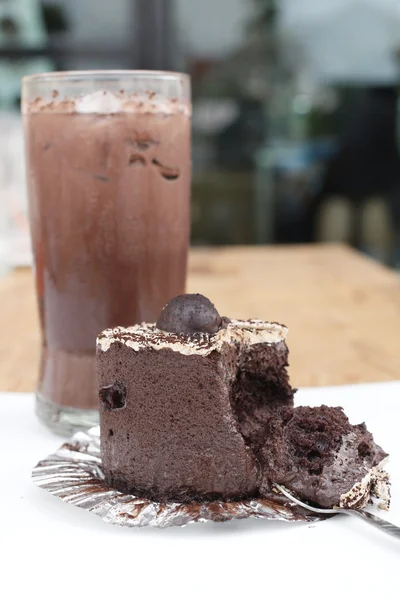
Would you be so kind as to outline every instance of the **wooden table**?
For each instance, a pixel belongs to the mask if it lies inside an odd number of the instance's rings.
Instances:
[[[221,314],[233,317],[257,317],[284,323],[289,326],[290,368],[293,385],[299,386],[330,385],[400,379],[400,279],[397,274],[345,247],[334,245],[295,247],[230,247],[218,249],[193,249],[190,258],[189,291],[203,293],[212,299]],[[35,386],[39,349],[39,334],[31,270],[26,269],[12,272],[0,281],[0,390],[19,391],[32,391]]]

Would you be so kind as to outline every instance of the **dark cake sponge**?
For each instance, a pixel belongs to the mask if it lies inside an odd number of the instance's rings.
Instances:
[[[313,408],[309,407],[286,408],[274,413],[268,423],[263,447],[258,453],[264,469],[264,477],[260,492],[267,493],[273,486],[272,482],[282,484],[302,498],[324,507],[366,504],[378,477],[387,479],[387,475],[375,468],[388,456],[374,441],[371,433],[367,431],[365,424],[351,425],[342,408],[322,406]]]
[[[168,349],[158,350],[146,348],[137,353],[122,344],[113,344],[100,363],[100,383],[115,381],[125,382],[127,393],[122,409],[118,396],[116,408],[112,410],[108,401],[100,403],[102,456],[106,480],[110,485],[128,493],[135,493],[159,501],[178,501],[230,499],[257,495],[261,480],[260,465],[240,435],[229,401],[229,385],[235,369],[234,348],[225,347],[221,355],[217,351],[206,357],[196,355],[186,356]],[[121,388],[121,384],[116,383],[116,388]]]

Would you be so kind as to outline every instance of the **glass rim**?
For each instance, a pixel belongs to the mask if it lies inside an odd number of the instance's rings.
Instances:
[[[190,74],[176,71],[146,70],[135,69],[131,70],[127,69],[120,70],[88,70],[52,71],[23,76],[22,81],[24,84],[32,82],[42,82],[59,80],[72,81],[82,81],[91,78],[101,80],[111,80],[120,78],[141,77],[144,79],[175,80],[182,79],[190,83]]]

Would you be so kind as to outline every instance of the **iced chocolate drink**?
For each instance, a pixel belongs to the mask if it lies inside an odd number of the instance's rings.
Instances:
[[[148,80],[142,82],[143,73],[119,74],[118,89],[103,72],[96,82],[98,89],[89,95],[84,93],[89,74],[65,73],[64,78],[77,77],[79,94],[71,84],[64,92],[63,75],[47,75],[47,94],[40,93],[34,98],[25,90],[35,83],[35,77],[25,79],[23,98],[31,227],[43,345],[38,391],[38,411],[40,416],[59,430],[73,429],[96,420],[98,403],[95,378],[95,341],[99,332],[108,327],[155,321],[165,303],[172,297],[184,292],[189,234],[190,139],[190,109],[187,78],[179,74],[147,74]],[[165,76],[171,78],[164,94],[162,82]],[[142,83],[141,88],[135,92],[137,77]]]

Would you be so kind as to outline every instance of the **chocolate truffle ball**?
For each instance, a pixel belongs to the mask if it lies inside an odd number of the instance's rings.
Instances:
[[[222,326],[222,320],[217,310],[210,300],[201,294],[185,294],[174,297],[163,309],[156,323],[157,328],[170,333],[186,335],[192,335],[198,333],[216,334]]]

